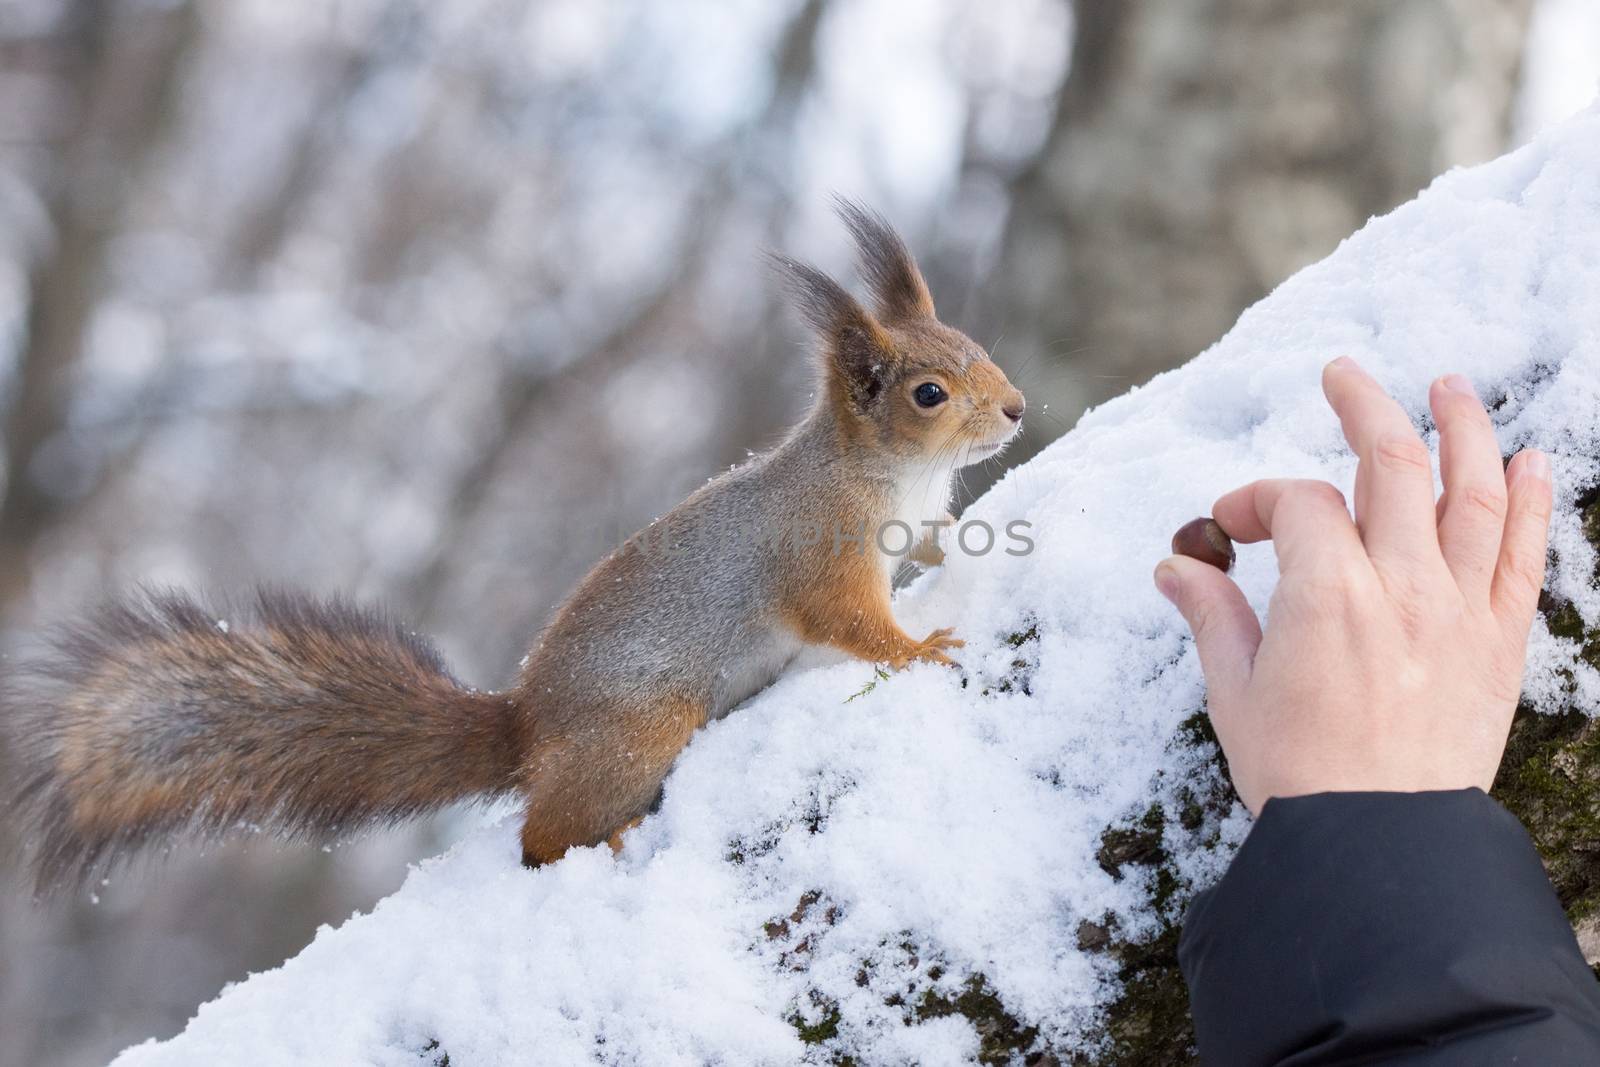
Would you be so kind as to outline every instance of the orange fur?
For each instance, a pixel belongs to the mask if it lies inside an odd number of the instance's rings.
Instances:
[[[690,700],[668,698],[620,717],[608,708],[608,729],[558,737],[540,743],[529,766],[530,794],[522,835],[524,863],[532,867],[555,860],[571,847],[597,844],[619,836],[631,825],[636,824],[655,799],[662,780],[696,729],[706,722],[705,706]]]
[[[620,853],[624,847],[624,837],[627,833],[636,828],[643,822],[644,817],[640,816],[626,822],[615,830],[607,839],[607,844],[614,853]]]
[[[806,641],[829,646],[865,660],[885,662],[898,671],[918,660],[954,665],[944,650],[963,647],[963,642],[950,636],[950,629],[936,630],[920,642],[907,635],[892,616],[888,580],[878,560],[871,554],[856,555],[852,553],[816,560],[823,568],[816,581],[803,582],[785,593],[784,617]]]

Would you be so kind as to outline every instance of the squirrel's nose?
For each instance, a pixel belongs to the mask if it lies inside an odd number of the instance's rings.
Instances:
[[[1025,408],[1025,401],[1021,394],[1018,394],[1015,399],[1002,407],[1003,414],[1013,422],[1019,422],[1023,416]]]

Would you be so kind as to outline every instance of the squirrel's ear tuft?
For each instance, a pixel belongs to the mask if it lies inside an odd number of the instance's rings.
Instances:
[[[879,315],[888,322],[915,317],[934,318],[935,310],[931,295],[910,251],[904,241],[881,214],[859,203],[840,196],[834,196],[835,209],[850,231],[857,248],[861,270],[875,298]]]
[[[782,277],[796,308],[820,336],[824,369],[830,381],[841,385],[852,403],[863,410],[882,393],[896,356],[892,340],[874,317],[839,284],[818,269],[776,253],[769,253],[769,260]]]

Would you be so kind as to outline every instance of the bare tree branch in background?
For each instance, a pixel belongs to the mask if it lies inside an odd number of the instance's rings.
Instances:
[[[78,0],[65,17],[58,91],[71,100],[72,126],[57,154],[48,198],[52,241],[30,274],[26,334],[10,396],[3,431],[6,471],[4,494],[0,499],[0,604],[8,604],[28,587],[30,547],[59,517],[69,501],[36,479],[34,466],[43,448],[64,430],[71,399],[71,376],[82,350],[108,242],[119,222],[123,203],[138,186],[137,177],[161,140],[161,130],[172,114],[182,57],[195,36],[196,13],[192,4],[183,3],[154,19],[146,15],[136,27],[121,26],[112,0]],[[147,55],[124,58],[121,51],[138,51],[142,45]]]
[[[377,39],[366,47],[350,49],[338,58],[323,78],[324,85],[309,121],[303,124],[267,200],[245,218],[229,240],[230,255],[224,281],[236,287],[252,285],[261,269],[272,262],[309,197],[316,191],[322,173],[339,150],[349,104],[389,58],[389,52],[402,47],[414,25],[411,3],[396,0],[387,4],[376,19]]]
[[[781,161],[801,101],[815,71],[817,38],[829,0],[806,0],[783,30],[775,50],[773,89],[764,107],[745,125],[729,134],[710,154],[713,161],[690,208],[683,212],[685,222],[679,247],[653,290],[638,297],[617,324],[575,355],[560,357],[550,351],[517,362],[533,369],[516,374],[502,390],[494,432],[475,459],[459,472],[447,502],[442,509],[443,523],[432,554],[410,582],[410,600],[424,614],[431,613],[449,576],[464,533],[477,521],[509,455],[524,438],[530,425],[577,380],[613,375],[635,355],[641,342],[659,334],[664,321],[674,315],[699,277],[718,232],[720,217],[742,198],[766,203],[766,233],[775,235],[789,207],[782,183],[788,172]],[[770,407],[756,416],[757,403],[745,403],[740,432],[771,417]],[[743,361],[739,374],[750,375],[762,359]],[[774,325],[770,309],[762,318],[765,328]],[[530,610],[542,616],[547,606],[534,604]],[[762,397],[766,389],[735,395]]]
[[[542,370],[524,372],[506,384],[495,431],[476,457],[459,473],[443,511],[444,523],[429,559],[412,580],[412,599],[425,612],[431,609],[450,570],[461,533],[477,519],[513,447],[521,441],[529,423],[577,377],[606,374],[633,355],[639,340],[652,336],[680,298],[683,279],[693,273],[703,257],[711,230],[691,226],[673,270],[667,271],[657,289],[626,314],[616,326],[571,359],[542,358],[531,362]]]

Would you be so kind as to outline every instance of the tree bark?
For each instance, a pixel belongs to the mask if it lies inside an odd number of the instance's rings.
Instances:
[[[1179,4],[1126,0],[1078,0],[1071,67],[1044,151],[1012,181],[1013,206],[993,291],[998,293],[995,329],[1019,360],[1039,359],[1044,379],[1023,384],[1034,412],[1047,401],[1056,415],[1070,416],[1184,361],[1220,337],[1242,311],[1294,271],[1326,255],[1342,237],[1408,198],[1447,167],[1491,158],[1505,149],[1531,0],[1355,0],[1334,4],[1303,0],[1211,0]],[[1047,437],[1066,428],[1053,419]]]

